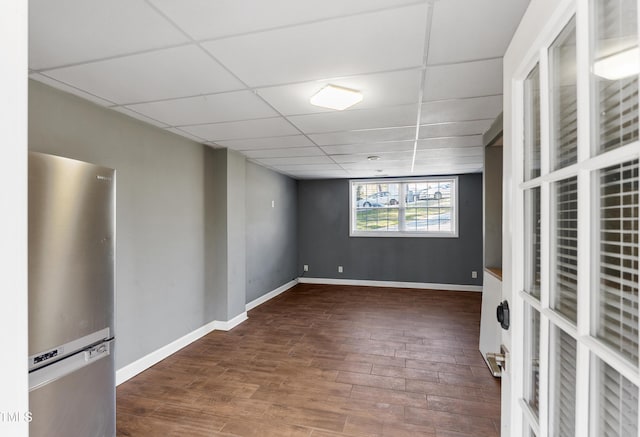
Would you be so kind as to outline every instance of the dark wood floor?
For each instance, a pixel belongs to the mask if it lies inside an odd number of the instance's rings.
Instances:
[[[119,436],[235,436],[286,437],[387,436],[490,437],[499,435],[500,409],[500,384],[489,373],[477,349],[481,302],[480,293],[301,284],[251,311],[248,320],[229,332],[215,331],[118,387],[117,392],[117,428]]]

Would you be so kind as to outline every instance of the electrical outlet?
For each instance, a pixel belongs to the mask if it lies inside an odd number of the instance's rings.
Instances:
[[[309,265],[304,264],[306,265],[303,266],[303,270],[306,272],[310,271],[309,270]]]
[[[478,271],[472,271],[471,274],[472,278],[475,279],[478,277],[477,272]]]
[[[275,208],[275,200],[272,200],[271,205],[272,208]]]
[[[343,273],[343,266],[338,266],[338,273]]]

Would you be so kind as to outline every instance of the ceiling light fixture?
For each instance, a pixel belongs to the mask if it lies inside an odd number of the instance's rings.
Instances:
[[[352,89],[331,85],[327,85],[310,98],[310,103],[316,106],[337,110],[343,110],[350,107],[363,100],[363,96],[361,92]]]
[[[593,69],[594,74],[603,78],[610,80],[617,80],[631,76],[636,75],[640,73],[640,48],[637,46],[631,48],[600,59],[594,62]]]
[[[367,157],[367,159],[370,161],[375,161],[380,160],[380,156],[374,155],[372,155]]]

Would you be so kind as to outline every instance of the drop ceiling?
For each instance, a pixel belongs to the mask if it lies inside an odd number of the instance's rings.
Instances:
[[[212,147],[223,147],[239,151],[251,161],[298,179],[428,175],[479,172],[483,167],[482,136],[502,109],[502,56],[530,0],[112,0],[107,2],[95,0],[30,0],[30,77],[119,112]],[[328,83],[362,91],[365,100],[345,111],[333,111],[310,105],[309,98]],[[380,160],[368,161],[370,155],[380,156]]]

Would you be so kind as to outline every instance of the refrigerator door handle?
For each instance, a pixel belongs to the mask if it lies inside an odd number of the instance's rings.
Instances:
[[[50,365],[33,371],[29,375],[29,391],[32,391],[47,384],[63,377],[110,355],[111,351],[110,342],[104,342],[82,351]]]

